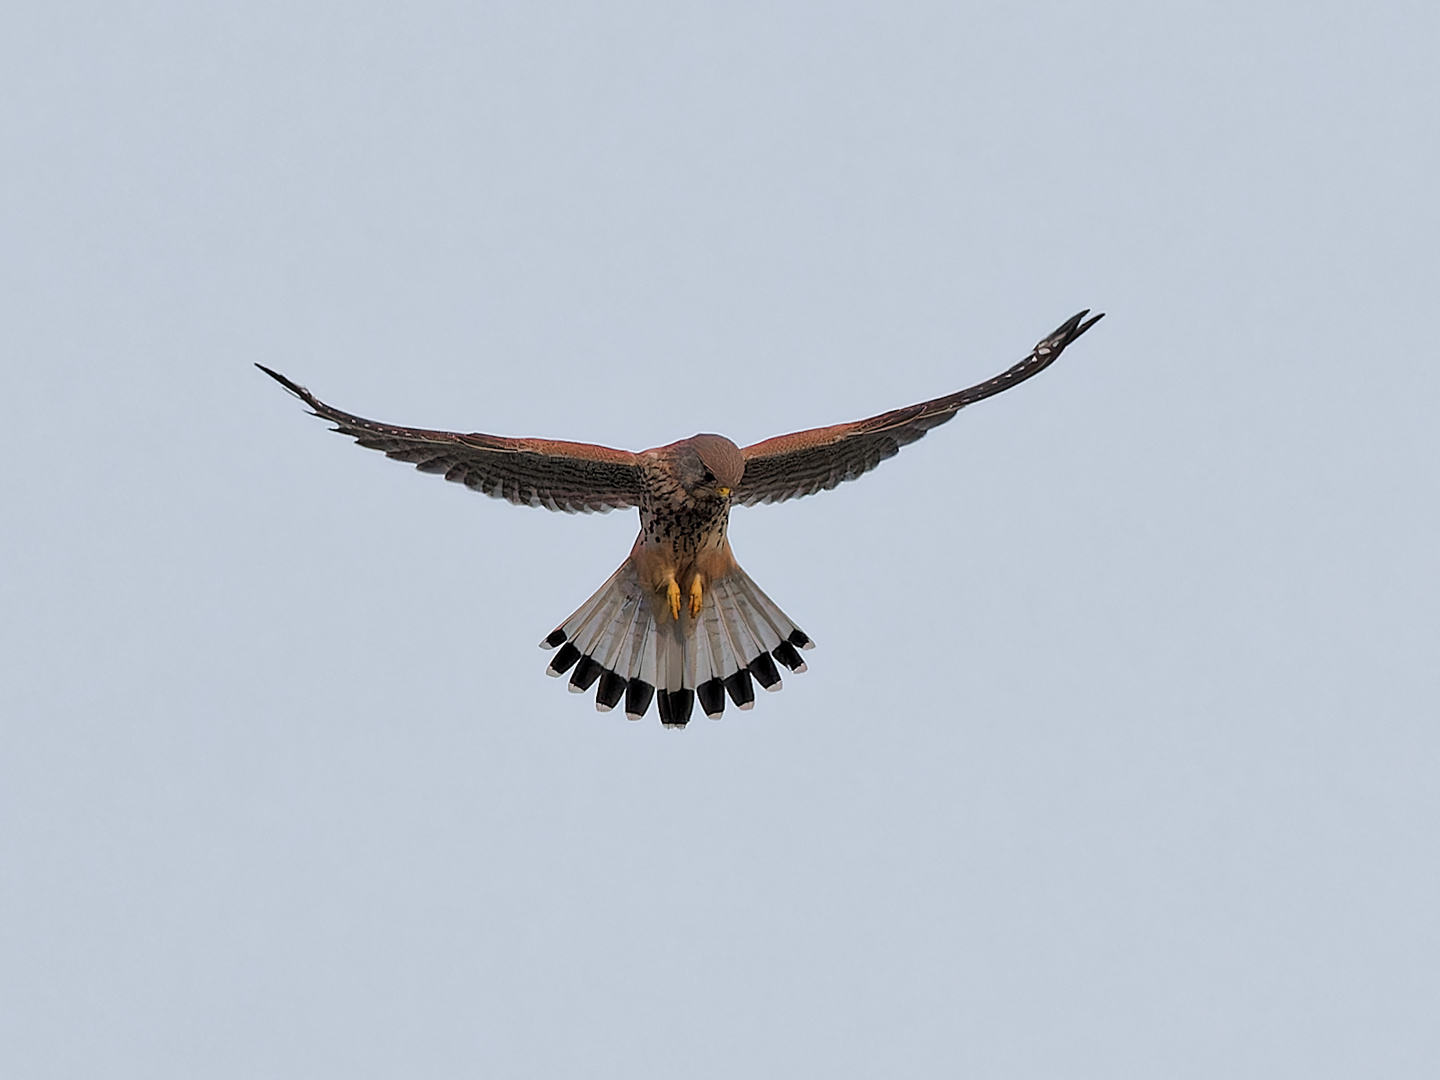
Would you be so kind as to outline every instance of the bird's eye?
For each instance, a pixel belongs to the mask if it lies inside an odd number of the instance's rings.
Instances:
[[[713,484],[716,479],[715,475],[708,468],[704,472],[703,482],[707,484]]]

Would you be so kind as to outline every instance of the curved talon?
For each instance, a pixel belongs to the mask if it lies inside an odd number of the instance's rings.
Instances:
[[[690,603],[690,613],[692,617],[698,617],[702,609],[703,603],[703,586],[702,577],[697,573],[692,580],[689,597]]]
[[[678,620],[680,616],[681,591],[678,583],[672,578],[667,585],[667,595],[670,612],[673,619]]]

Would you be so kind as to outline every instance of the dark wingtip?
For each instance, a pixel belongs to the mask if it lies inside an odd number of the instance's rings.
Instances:
[[[308,390],[276,371],[262,364],[256,362],[254,366],[285,387],[288,391],[305,401],[310,396]]]
[[[1104,317],[1105,313],[1101,312],[1082,322],[1078,321],[1087,316],[1089,308],[1077,315],[1075,321],[1077,324],[1074,328],[1068,340],[1073,341],[1084,333]]]
[[[309,406],[313,414],[319,416],[326,416],[325,407],[308,389],[260,363],[256,362],[255,366],[280,384],[293,395]]]
[[[1069,319],[1059,327],[1046,339],[1046,343],[1056,347],[1062,348],[1072,342],[1083,334],[1103,317],[1104,313],[1099,313],[1088,319],[1090,309],[1084,309]]]
[[[1085,309],[1070,318],[1037,345],[1030,358],[1041,362],[1032,369],[1031,374],[1050,364],[1059,354],[1103,317],[1105,313],[1100,313],[1088,319],[1089,309]]]

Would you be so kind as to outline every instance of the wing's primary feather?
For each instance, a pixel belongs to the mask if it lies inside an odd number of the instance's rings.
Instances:
[[[1089,310],[1078,313],[1037,345],[1026,358],[998,376],[956,393],[854,422],[784,435],[745,447],[746,471],[732,499],[744,505],[784,501],[835,487],[870,470],[931,429],[951,419],[961,408],[1012,387],[1047,368],[1070,344],[1104,316],[1085,318]]]
[[[331,407],[283,375],[259,364],[255,365],[308,405],[314,414],[336,425],[333,430],[355,439],[359,445],[384,452],[389,457],[415,464],[421,471],[437,473],[490,496],[504,498],[513,503],[569,512],[605,511],[639,505],[643,489],[640,466],[634,453],[591,444],[535,439],[520,439],[400,427],[371,421]]]

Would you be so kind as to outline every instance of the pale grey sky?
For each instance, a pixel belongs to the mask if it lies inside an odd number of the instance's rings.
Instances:
[[[1440,1074],[1440,674],[1435,323],[1440,284],[1440,11],[1433,4],[409,3],[151,3],[8,4],[0,18],[0,395],[11,440],[0,473],[0,1074],[16,1077],[543,1077],[1428,1078]],[[861,481],[801,502],[734,513],[740,562],[818,643],[808,671],[746,713],[672,732],[603,715],[547,678],[537,641],[605,580],[632,542],[634,514],[571,518],[490,501],[352,447],[251,367],[273,365],[340,407],[395,422],[650,446],[709,429],[745,442],[941,395],[1000,371],[1084,306],[1109,315],[1049,372],[960,416]]]

